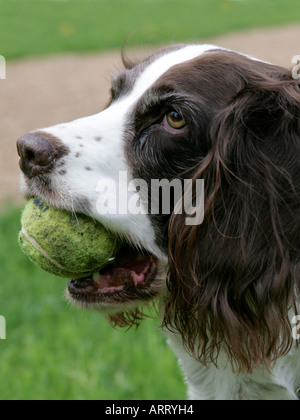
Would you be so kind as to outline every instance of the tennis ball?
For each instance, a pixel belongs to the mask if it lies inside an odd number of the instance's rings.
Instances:
[[[61,277],[78,279],[88,277],[113,261],[115,256],[121,245],[118,239],[105,229],[100,223],[96,222],[91,218],[80,214],[75,215],[66,211],[62,211],[46,205],[37,199],[30,199],[26,205],[21,218],[22,229],[19,235],[19,242],[23,250],[30,260],[44,270],[50,273]]]

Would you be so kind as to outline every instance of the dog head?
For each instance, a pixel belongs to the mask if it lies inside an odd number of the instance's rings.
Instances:
[[[36,196],[57,207],[90,215],[124,239],[130,246],[108,271],[93,279],[73,282],[68,289],[72,300],[108,311],[118,324],[136,322],[140,316],[136,306],[163,294],[165,301],[164,325],[180,334],[188,351],[204,363],[214,361],[221,347],[226,348],[229,358],[240,368],[251,369],[254,365],[280,356],[290,348],[292,340],[287,310],[296,305],[299,283],[300,217],[300,100],[299,81],[293,79],[290,71],[237,53],[208,45],[180,45],[162,50],[137,65],[129,65],[112,80],[111,100],[107,108],[99,114],[34,132],[21,138],[18,145],[26,195]],[[111,274],[121,268],[138,276],[123,274]],[[165,212],[163,196],[168,191],[168,207]],[[197,190],[197,182],[204,179],[204,189]],[[189,197],[189,212],[183,202]],[[154,189],[163,180],[169,182]]]

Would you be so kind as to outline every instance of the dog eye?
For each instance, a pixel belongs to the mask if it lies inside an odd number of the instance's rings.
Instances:
[[[175,110],[171,110],[166,114],[164,118],[163,123],[166,128],[168,128],[168,125],[171,129],[178,130],[182,129],[186,126],[186,122],[182,115]]]

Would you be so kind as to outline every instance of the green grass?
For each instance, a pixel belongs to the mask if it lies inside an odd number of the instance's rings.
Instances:
[[[246,0],[242,1],[224,0],[76,0],[63,1],[43,0],[1,0],[0,5],[0,54],[8,59],[25,56],[47,54],[70,51],[97,51],[105,49],[120,48],[127,36],[132,34],[128,45],[155,44],[196,40],[221,34],[225,32],[243,30],[248,28],[286,24],[299,21],[300,11],[300,2],[296,0]]]
[[[7,340],[0,340],[0,400],[11,399],[44,399],[48,400],[101,399],[185,399],[185,388],[177,363],[162,334],[158,329],[158,321],[153,319],[145,320],[139,328],[128,331],[112,329],[100,314],[75,310],[63,298],[66,281],[46,274],[31,264],[18,248],[17,237],[20,226],[20,209],[7,211],[0,216],[0,264],[1,268],[0,281],[0,315],[5,316],[7,325]]]

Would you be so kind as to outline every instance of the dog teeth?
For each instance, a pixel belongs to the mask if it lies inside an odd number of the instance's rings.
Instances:
[[[93,274],[93,280],[96,282],[100,280],[101,276],[99,272],[97,272]]]

